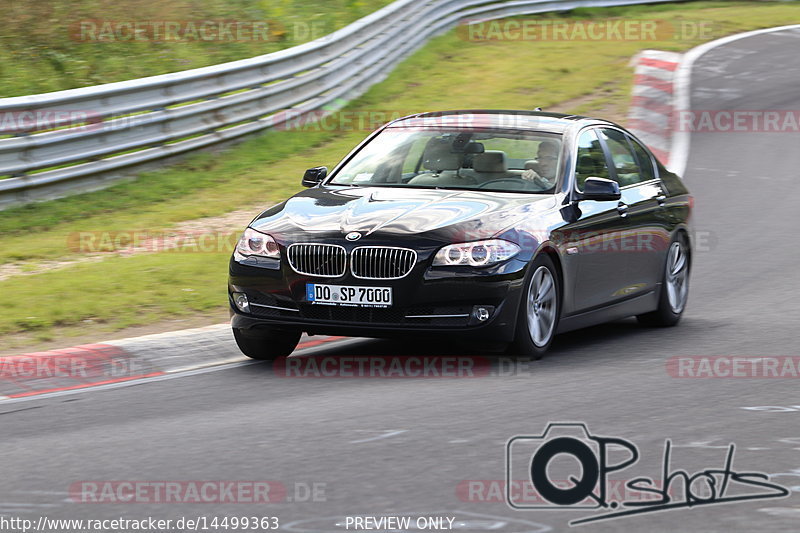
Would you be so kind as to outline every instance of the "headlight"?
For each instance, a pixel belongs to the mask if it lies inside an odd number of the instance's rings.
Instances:
[[[239,240],[236,247],[236,253],[240,256],[257,256],[275,258],[279,258],[280,254],[278,245],[274,239],[269,235],[257,231],[248,227]]]
[[[433,262],[433,266],[469,266],[478,267],[490,265],[505,261],[516,255],[520,250],[519,246],[508,241],[497,239],[467,243],[462,243],[445,246],[438,251]]]

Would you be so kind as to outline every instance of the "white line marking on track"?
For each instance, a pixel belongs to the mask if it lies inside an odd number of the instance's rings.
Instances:
[[[167,370],[164,372],[167,374],[174,374],[192,371],[205,368],[239,363],[256,362],[249,359],[244,356],[240,358],[234,358],[216,361],[195,365],[188,366]]]
[[[383,434],[378,436],[360,440],[350,441],[350,443],[364,443],[388,438],[408,431],[409,430],[390,430]]]
[[[772,507],[770,508],[760,508],[759,511],[769,514],[773,516],[793,518],[797,517],[800,513],[800,507]]]
[[[162,381],[214,372],[230,368],[242,366],[246,366],[260,363],[257,361],[246,361],[239,363],[235,363],[228,365],[215,366],[177,373],[168,373],[158,376],[89,387],[84,388],[46,393],[18,398],[11,398],[0,401],[0,405],[57,397],[65,396],[93,391],[108,390],[153,382]]]
[[[693,64],[702,56],[714,48],[742,39],[762,34],[800,28],[800,24],[795,24],[778,27],[762,29],[729,36],[706,43],[689,50],[683,57],[676,71],[674,85],[674,113],[691,110],[691,93],[690,89]],[[690,145],[690,132],[674,129],[672,138],[670,157],[668,166],[671,171],[683,177],[687,167]]]

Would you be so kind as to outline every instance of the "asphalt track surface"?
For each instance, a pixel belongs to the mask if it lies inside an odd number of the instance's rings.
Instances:
[[[800,157],[797,133],[697,133],[692,135],[686,180],[696,200],[695,228],[702,240],[695,254],[689,306],[680,326],[668,330],[644,329],[630,319],[561,336],[543,361],[521,363],[511,369],[491,368],[491,375],[472,379],[291,379],[278,376],[270,364],[234,364],[150,383],[0,405],[0,517],[100,518],[277,516],[284,531],[340,531],[346,515],[455,516],[460,531],[556,531],[569,529],[568,522],[595,512],[570,510],[514,511],[496,494],[457,492],[469,480],[504,480],[506,442],[514,435],[539,435],[550,421],[584,421],[592,433],[623,438],[636,444],[642,456],[638,465],[609,477],[619,480],[637,476],[662,477],[661,464],[666,438],[673,443],[672,467],[694,472],[723,467],[728,443],[736,443],[733,470],[774,474],[770,481],[795,489],[789,497],[683,508],[581,525],[587,531],[794,531],[800,520],[800,400],[797,379],[682,379],[669,376],[665,362],[676,355],[798,356],[796,337],[800,320],[800,258],[796,228],[800,227],[797,180]],[[760,34],[713,49],[695,63],[692,79],[692,109],[800,109],[800,31]],[[88,504],[69,501],[69,486],[83,480],[275,480],[287,488],[290,501],[269,504],[185,503]],[[315,349],[318,355],[434,355],[454,352],[449,346],[360,340]],[[317,483],[316,501],[305,501],[305,487]],[[514,469],[525,468],[531,457],[513,456]],[[562,461],[554,469],[571,467]]]

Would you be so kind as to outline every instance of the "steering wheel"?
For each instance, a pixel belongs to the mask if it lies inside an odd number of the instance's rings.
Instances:
[[[519,178],[501,178],[489,180],[479,184],[477,188],[484,188],[490,184],[501,183],[509,183],[515,186],[514,188],[515,190],[526,189],[531,189],[535,184],[526,180]]]

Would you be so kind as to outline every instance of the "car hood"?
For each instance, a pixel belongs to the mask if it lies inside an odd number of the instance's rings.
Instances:
[[[289,240],[301,234],[318,234],[322,236],[339,236],[358,231],[363,236],[400,235],[404,236],[425,234],[454,242],[492,237],[539,213],[552,209],[556,204],[555,196],[477,191],[375,187],[319,187],[306,190],[264,212],[251,223],[251,227]]]

